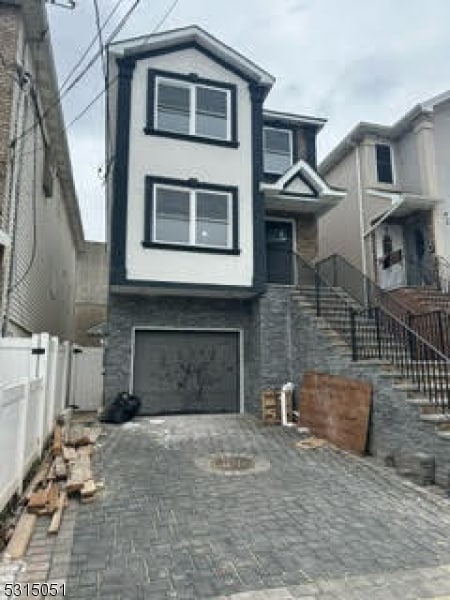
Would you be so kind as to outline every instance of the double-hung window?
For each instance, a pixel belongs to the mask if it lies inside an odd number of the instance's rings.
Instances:
[[[392,156],[392,151],[390,145],[386,144],[376,144],[375,148],[376,152],[376,158],[377,176],[378,182],[391,184],[394,183],[393,167]]]
[[[293,164],[292,131],[288,130],[269,127],[264,127],[263,138],[264,173],[282,174],[290,168]]]
[[[157,243],[221,249],[233,249],[232,198],[232,193],[203,189],[192,189],[162,184],[156,184],[153,191],[152,232],[152,242]]]
[[[231,89],[195,83],[180,79],[172,79],[158,76],[155,80],[155,87],[156,95],[154,121],[155,129],[176,134],[195,136],[214,140],[231,141],[232,135],[231,112]]]

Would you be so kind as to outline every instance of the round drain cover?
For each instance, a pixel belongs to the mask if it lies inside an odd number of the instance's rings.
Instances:
[[[266,459],[262,457],[230,453],[221,453],[195,459],[195,464],[200,468],[208,472],[226,475],[238,475],[253,474],[265,471],[270,468],[270,462]]]

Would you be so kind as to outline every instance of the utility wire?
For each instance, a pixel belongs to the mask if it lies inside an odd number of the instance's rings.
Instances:
[[[95,17],[97,32],[97,37],[99,45],[99,49],[101,53],[102,64],[102,68],[105,82],[107,77],[106,64],[104,48],[103,41],[102,28],[100,18],[100,12],[98,2],[98,0],[93,0],[94,5]]]
[[[84,68],[61,94],[59,94],[55,100],[44,112],[41,116],[42,120],[55,108],[61,103],[63,98],[82,80],[96,62],[103,52],[97,51]],[[122,30],[132,13],[137,7],[141,0],[135,0],[119,23],[107,39],[107,44],[111,43],[118,34]],[[30,127],[26,129],[17,137],[12,141],[15,143],[22,138],[29,134],[39,123],[39,121],[35,121]]]
[[[79,59],[66,76],[59,88],[59,94],[63,89],[72,76],[83,62],[86,57],[91,49],[97,41],[98,37],[98,32],[91,41],[84,52]],[[124,0],[118,0],[106,18],[103,24],[100,28],[101,33],[105,27],[109,22],[116,12]]]

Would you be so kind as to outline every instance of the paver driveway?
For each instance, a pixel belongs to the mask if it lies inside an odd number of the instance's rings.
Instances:
[[[223,597],[266,599],[308,598],[335,599],[369,598],[373,600],[450,597],[450,503],[405,483],[385,468],[327,447],[314,450],[300,450],[294,446],[300,435],[295,431],[263,426],[250,416],[189,416],[139,420],[109,430],[95,461],[96,474],[105,480],[105,490],[95,503],[80,506],[76,517],[68,583],[69,599],[120,598],[159,600],[163,598],[196,599]],[[263,458],[261,472],[236,475],[217,474],[204,469],[207,456],[232,452]]]

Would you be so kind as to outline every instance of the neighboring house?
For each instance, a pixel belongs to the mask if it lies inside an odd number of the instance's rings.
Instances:
[[[84,346],[98,346],[102,345],[106,330],[107,285],[108,279],[106,253],[106,243],[93,241],[83,243],[83,248],[77,253],[77,261],[75,303],[75,332],[74,341],[78,344]]]
[[[444,285],[449,279],[450,241],[450,91],[416,106],[391,127],[362,122],[352,130],[321,163],[319,171],[330,184],[345,187],[348,196],[334,209],[319,220],[319,251],[321,259],[333,253],[339,253],[385,289],[395,289],[405,286]]]
[[[110,132],[113,145],[107,164],[114,160],[114,175],[108,189],[109,295],[108,334],[105,359],[105,388],[107,401],[118,392],[129,389],[142,398],[144,413],[257,410],[263,377],[259,358],[267,325],[260,313],[260,303],[268,282],[290,286],[296,282],[295,253],[313,260],[317,251],[317,217],[336,205],[344,194],[329,187],[316,171],[316,137],[325,120],[263,109],[263,104],[274,82],[274,77],[197,26],[190,27],[112,44],[108,50]],[[284,341],[287,331],[276,332]]]
[[[72,339],[74,327],[74,310],[76,254],[82,243],[83,233],[73,178],[61,107],[57,101],[58,87],[44,2],[28,0],[0,2],[0,261],[1,291],[0,304],[3,334],[25,336],[35,332],[47,331],[64,339]]]

